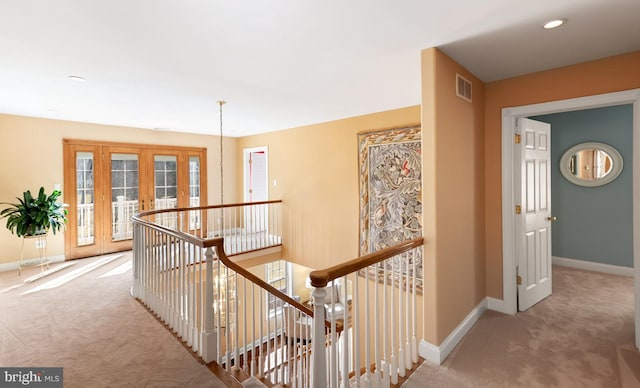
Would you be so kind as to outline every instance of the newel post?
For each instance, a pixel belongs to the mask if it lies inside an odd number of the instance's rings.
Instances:
[[[133,284],[131,290],[131,295],[136,298],[141,299],[141,290],[142,286],[141,281],[141,264],[144,258],[145,251],[142,239],[143,235],[140,225],[134,221],[133,224],[133,239],[132,262],[132,266]]]
[[[314,319],[312,341],[312,364],[311,387],[322,388],[327,387],[327,366],[326,357],[325,334],[325,300],[327,293],[325,288],[314,288],[312,292],[314,309]]]
[[[214,281],[213,276],[213,257],[214,255],[212,247],[207,247],[205,251],[206,267],[206,278],[204,290],[205,294],[204,319],[201,335],[202,352],[201,357],[207,363],[215,360],[215,356],[217,352],[216,345],[216,338],[217,334],[215,331],[213,305],[213,285]]]

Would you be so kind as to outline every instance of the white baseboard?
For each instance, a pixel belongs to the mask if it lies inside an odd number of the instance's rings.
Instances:
[[[505,308],[504,301],[500,299],[489,297],[487,297],[487,301],[488,309],[494,311],[501,312],[499,313],[509,314],[509,313]]]
[[[426,360],[433,363],[440,365],[442,361],[441,358],[441,353],[439,347],[428,342],[423,339],[419,344],[419,355]]]
[[[424,340],[421,341],[419,347],[419,353],[421,357],[430,362],[440,365],[450,354],[488,308],[488,298],[484,298],[466,317],[449,335],[442,343],[439,347]]]
[[[18,261],[14,261],[16,262],[0,263],[0,272],[5,272],[14,270],[18,270],[20,262]],[[48,256],[51,263],[61,262],[65,262],[65,255],[58,255],[54,256]],[[36,258],[31,258],[29,259],[25,259],[24,262],[29,263],[40,259]]]
[[[553,256],[552,259],[552,264],[555,265],[569,267],[579,269],[611,274],[629,277],[634,277],[634,268],[613,265],[598,263],[581,260],[572,259]]]

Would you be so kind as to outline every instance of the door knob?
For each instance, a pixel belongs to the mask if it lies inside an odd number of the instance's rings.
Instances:
[[[549,216],[545,219],[548,221],[550,221],[554,222],[558,220],[559,219],[555,216]]]

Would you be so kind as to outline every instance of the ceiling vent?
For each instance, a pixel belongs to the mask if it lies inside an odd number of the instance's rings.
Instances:
[[[472,102],[472,86],[471,82],[463,77],[459,74],[456,74],[456,95],[469,102]]]

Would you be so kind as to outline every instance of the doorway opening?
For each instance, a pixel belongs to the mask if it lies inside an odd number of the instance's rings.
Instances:
[[[265,145],[261,147],[249,148],[244,149],[243,163],[244,177],[244,202],[257,203],[245,210],[244,219],[245,231],[252,233],[258,233],[267,230],[269,217],[269,204],[260,204],[260,202],[268,201],[269,197],[268,190],[268,149]]]
[[[499,311],[509,314],[515,314],[517,310],[517,292],[516,269],[517,262],[516,241],[516,231],[520,220],[516,215],[515,209],[519,202],[515,188],[521,183],[516,180],[516,168],[520,168],[520,155],[514,141],[517,120],[522,118],[553,113],[628,104],[633,104],[633,199],[633,246],[636,348],[640,348],[640,89],[544,103],[503,109],[502,116],[502,227],[503,249],[503,300],[501,306],[496,306]]]
[[[136,213],[153,210],[200,206],[206,206],[206,149],[199,148],[91,141],[65,139],[63,143],[65,200],[69,205],[69,220],[65,237],[65,255],[67,259],[75,259],[132,249],[133,232],[131,217]],[[161,220],[168,227],[175,223],[173,213],[164,213]],[[199,228],[200,220],[192,218],[189,223],[190,231]]]
[[[248,148],[244,149],[243,165],[244,175],[244,202],[259,202],[268,200],[268,147],[264,146],[262,147]]]

